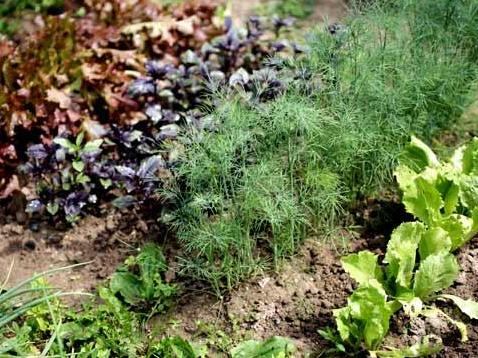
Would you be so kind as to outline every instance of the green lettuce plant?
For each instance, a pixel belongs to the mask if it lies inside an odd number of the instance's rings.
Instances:
[[[396,349],[377,351],[388,331],[392,315],[402,308],[410,316],[441,316],[457,326],[462,334],[462,341],[467,340],[466,325],[456,321],[437,308],[429,305],[434,300],[450,300],[465,314],[475,320],[478,316],[478,303],[452,295],[438,294],[443,290],[451,286],[459,275],[459,264],[453,252],[461,247],[478,233],[478,138],[457,149],[449,161],[441,162],[428,146],[413,136],[411,142],[404,150],[395,174],[400,188],[403,193],[403,202],[407,211],[416,217],[417,221],[404,223],[394,230],[389,241],[383,262],[379,263],[378,256],[368,251],[351,254],[341,259],[343,268],[358,284],[357,290],[349,297],[347,306],[333,311],[339,336],[334,339],[342,341],[336,346],[342,349],[347,345],[355,350],[365,348],[377,357],[417,357],[434,353],[441,343],[427,346],[428,337],[416,345],[402,350]],[[328,332],[322,332],[325,337],[334,337]]]

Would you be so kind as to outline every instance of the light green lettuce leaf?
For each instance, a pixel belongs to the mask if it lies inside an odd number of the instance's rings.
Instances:
[[[413,135],[410,142],[404,149],[400,157],[400,163],[404,164],[412,169],[417,172],[421,171],[425,168],[431,166],[439,166],[439,161],[437,157],[430,147],[420,140]]]
[[[478,205],[478,176],[469,176],[463,174],[460,179],[459,186],[459,197],[461,202],[464,206],[470,210],[474,210]]]
[[[387,280],[392,280],[400,286],[404,288],[410,288],[411,282],[416,261],[416,254],[419,243],[426,229],[422,223],[417,222],[403,223],[393,231],[392,235],[387,247],[387,251],[385,256],[384,263],[388,263],[387,270]]]
[[[348,307],[351,309],[347,312],[351,320],[361,322],[358,326],[363,328],[362,333],[365,344],[368,349],[374,349],[378,347],[389,330],[389,324],[390,318],[393,313],[391,306],[387,301],[387,295],[381,284],[376,280],[371,279],[365,284],[360,286],[348,299]]]
[[[453,165],[461,172],[465,174],[471,174],[478,175],[478,138],[474,138],[471,142],[457,149],[454,154],[451,160]]]
[[[453,171],[452,166],[448,165],[442,165],[439,170],[439,174],[435,181],[435,187],[440,193],[443,202],[445,214],[448,215],[456,212],[457,207],[459,200],[460,186],[456,183],[459,183],[459,178]]]
[[[478,231],[478,208],[472,212],[472,218],[463,215],[455,214],[441,219],[436,225],[447,231],[452,243],[451,252],[461,247],[471,239]]]
[[[373,358],[377,357],[382,358],[405,358],[426,357],[435,354],[439,352],[443,349],[443,344],[441,338],[437,336],[431,335],[427,335],[420,339],[420,341],[416,343],[409,347],[402,348],[386,347],[388,350],[377,351],[375,352],[370,352],[371,357]]]
[[[366,283],[371,279],[375,279],[380,282],[384,281],[383,280],[383,273],[381,268],[378,262],[378,256],[369,251],[361,251],[361,252],[349,255],[342,258],[341,262],[344,269],[357,283],[362,284]]]
[[[419,244],[419,249],[420,259],[423,260],[430,255],[445,251],[448,252],[451,250],[452,245],[452,241],[447,231],[440,227],[432,227],[426,231],[423,235],[421,240]]]
[[[419,268],[415,275],[413,288],[415,295],[423,300],[427,299],[434,293],[442,290],[450,286],[458,276],[459,268],[457,261],[454,255],[447,252],[443,252],[431,255],[426,258],[420,263]]]
[[[443,294],[439,296],[441,298],[448,299],[454,302],[459,309],[470,318],[475,320],[478,319],[478,302],[475,301],[470,299],[466,300],[454,295],[444,294]]]

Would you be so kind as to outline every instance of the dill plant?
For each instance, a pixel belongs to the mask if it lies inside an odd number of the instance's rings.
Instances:
[[[412,133],[429,140],[439,131],[452,125],[468,103],[470,89],[476,74],[476,50],[472,39],[478,28],[477,5],[472,1],[412,1],[389,3],[379,2],[346,19],[345,24],[332,34],[320,29],[313,32],[308,41],[311,51],[308,56],[289,65],[320,75],[322,89],[310,95],[291,89],[281,97],[271,102],[255,106],[245,105],[239,100],[223,99],[224,105],[212,114],[218,128],[215,132],[194,134],[187,138],[187,146],[177,169],[176,182],[162,193],[176,201],[177,208],[172,221],[185,251],[181,258],[183,274],[209,282],[218,294],[242,280],[294,253],[307,235],[316,235],[339,223],[347,206],[358,196],[371,194],[393,182],[392,174],[399,152]]]

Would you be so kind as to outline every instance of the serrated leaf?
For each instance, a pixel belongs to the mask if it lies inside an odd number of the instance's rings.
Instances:
[[[478,302],[475,301],[470,299],[466,300],[465,300],[455,295],[443,294],[438,297],[448,299],[454,302],[459,309],[470,318],[475,320],[478,319]]]
[[[451,286],[454,281],[458,276],[459,268],[457,261],[453,254],[446,252],[435,254],[429,256],[421,262],[418,270],[415,275],[413,288],[415,295],[424,300],[434,293],[442,290]]]
[[[474,138],[471,142],[461,148],[458,149],[456,153],[453,157],[455,163],[459,163],[458,166],[464,174],[473,174],[478,175],[478,138]],[[459,155],[460,151],[463,154]]]
[[[369,280],[369,282],[359,287],[348,299],[348,305],[349,311],[344,313],[348,313],[352,322],[359,322],[360,329],[359,334],[363,335],[363,339],[368,350],[372,350],[378,347],[389,330],[389,324],[390,318],[393,313],[391,307],[387,301],[387,295],[382,285],[377,280]]]
[[[412,223],[406,223],[402,224],[392,232],[391,238],[387,246],[387,251],[385,256],[384,263],[388,263],[387,270],[387,279],[392,280],[401,287],[406,288],[410,288],[411,282],[416,261],[416,254],[419,243],[425,231],[425,226],[417,221]]]
[[[469,218],[463,215],[454,214],[440,220],[440,221],[436,224],[447,232],[452,242],[451,252],[463,246],[468,240],[472,238],[474,234],[475,222],[474,218]],[[478,227],[478,219],[476,224]]]
[[[460,177],[459,188],[459,197],[461,202],[464,206],[470,210],[474,210],[478,205],[478,176],[471,176],[463,175]]]
[[[106,179],[100,178],[100,182],[104,189],[108,189],[112,184],[112,180],[108,178],[109,179]]]
[[[411,141],[404,149],[400,157],[400,163],[404,164],[412,169],[417,172],[421,171],[427,167],[433,166],[437,166],[440,164],[438,159],[434,152],[423,142],[414,136],[412,136]]]
[[[341,262],[344,269],[352,278],[360,284],[366,283],[371,279],[375,279],[380,282],[384,281],[383,280],[383,273],[378,263],[378,256],[368,251],[361,251],[361,252],[349,255],[341,259]]]
[[[433,254],[436,254],[440,252],[449,252],[452,246],[452,242],[450,237],[447,231],[442,228],[438,227],[433,227],[426,231],[423,235],[421,240],[419,244],[419,249],[420,259],[423,260],[427,257]]]

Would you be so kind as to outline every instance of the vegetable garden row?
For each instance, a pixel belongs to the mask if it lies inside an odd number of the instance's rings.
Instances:
[[[233,2],[136,0],[7,2],[0,7],[0,97],[0,196],[2,224],[17,222],[34,232],[37,226],[60,233],[83,225],[85,218],[117,212],[126,221],[144,220],[158,228],[157,239],[145,244],[93,292],[81,293],[82,307],[67,307],[62,298],[77,295],[48,285],[50,275],[63,275],[82,267],[82,263],[33,275],[24,282],[8,282],[16,263],[0,271],[0,356],[151,357],[284,357],[310,354],[336,356],[420,357],[447,352],[448,341],[435,332],[424,332],[416,342],[390,347],[387,337],[398,317],[411,327],[415,320],[440,320],[458,329],[463,345],[470,337],[473,345],[478,312],[477,291],[472,298],[453,295],[446,290],[457,284],[461,269],[457,256],[478,233],[478,139],[457,138],[449,149],[434,139],[454,126],[473,100],[478,66],[478,3],[472,0],[350,2],[350,14],[341,23],[321,24],[313,28],[281,13],[305,16],[313,5],[310,1],[280,1],[263,16],[253,16],[236,25]],[[295,349],[293,339],[278,336],[257,340],[253,331],[232,340],[235,323],[231,318],[229,333],[210,332],[207,340],[172,335],[150,323],[165,316],[193,289],[211,292],[222,302],[229,300],[244,282],[277,269],[298,252],[306,239],[330,237],[336,242],[338,228],[347,228],[360,237],[365,232],[354,213],[360,202],[389,196],[410,218],[382,231],[387,241],[380,250],[352,252],[352,245],[345,245],[346,255],[341,258],[343,269],[356,283],[344,307],[338,302],[327,308],[327,324],[316,328],[317,346]],[[450,158],[443,162],[426,143],[433,143]]]

